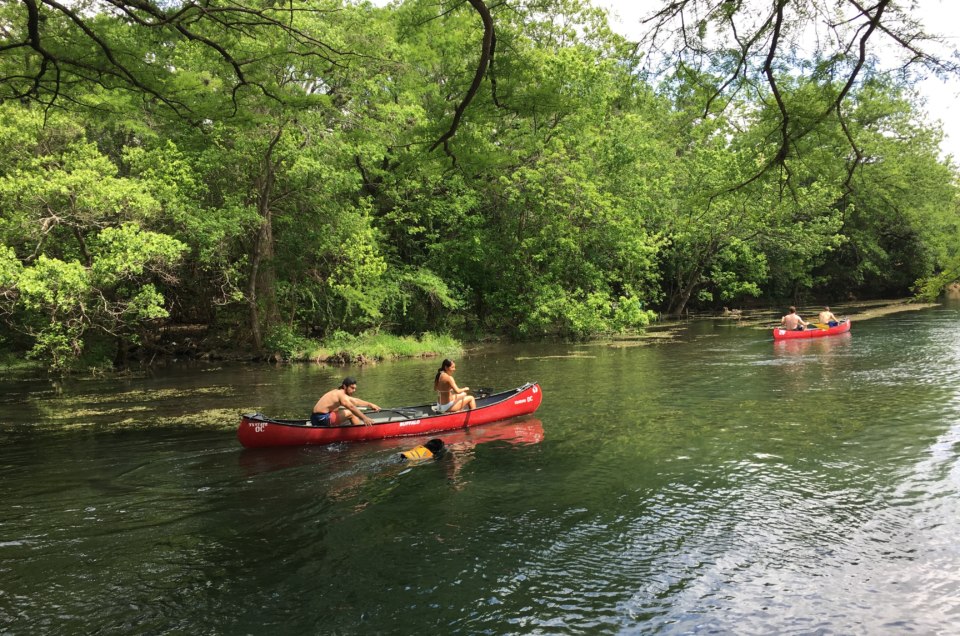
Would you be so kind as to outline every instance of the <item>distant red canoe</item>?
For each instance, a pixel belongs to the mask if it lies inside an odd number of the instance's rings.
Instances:
[[[807,338],[814,338],[835,335],[850,331],[851,324],[849,320],[845,320],[836,326],[823,329],[818,328],[806,329],[802,331],[773,328],[773,336],[774,340],[798,339]]]
[[[366,413],[375,423],[369,426],[341,425],[329,427],[312,426],[309,419],[289,420],[275,420],[260,414],[243,414],[237,433],[238,440],[246,448],[324,444],[347,441],[361,441],[413,435],[420,435],[465,428],[534,413],[541,404],[543,391],[534,381],[512,390],[477,398],[477,408],[453,413],[437,413],[432,410],[433,404],[389,409]]]

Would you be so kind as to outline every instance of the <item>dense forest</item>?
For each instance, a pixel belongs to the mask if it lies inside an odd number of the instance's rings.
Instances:
[[[815,2],[766,1],[769,20],[737,29],[741,2],[665,2],[650,42],[630,42],[610,30],[605,13],[580,0],[488,3],[409,0],[382,7],[342,0],[311,0],[286,6],[267,2],[91,2],[66,5],[26,0],[0,6],[0,346],[62,368],[92,351],[121,363],[129,356],[149,357],[192,328],[206,347],[229,346],[261,354],[295,349],[299,342],[363,333],[581,338],[642,328],[657,316],[754,304],[933,294],[956,277],[959,258],[956,167],[939,154],[940,129],[927,123],[910,74],[886,72],[865,45],[871,32],[892,34],[914,55],[917,42],[883,21],[897,5],[883,0],[850,21],[852,45],[802,55],[786,38],[819,20]],[[663,38],[683,9],[696,18]]]

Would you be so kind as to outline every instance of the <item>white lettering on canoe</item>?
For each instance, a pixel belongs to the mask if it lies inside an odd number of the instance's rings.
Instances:
[[[516,405],[520,405],[528,403],[532,401],[532,396],[529,396],[524,399],[515,400],[514,403]]]
[[[418,419],[419,420],[412,420],[407,422],[403,422],[398,426],[403,427],[410,426],[419,424],[422,421]]]
[[[267,426],[267,423],[261,423],[249,422],[250,426],[253,428],[255,433],[260,433],[264,431]]]

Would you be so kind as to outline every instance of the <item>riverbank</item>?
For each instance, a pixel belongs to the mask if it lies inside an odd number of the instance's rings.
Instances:
[[[275,347],[270,357],[271,361],[308,362],[336,364],[366,364],[385,360],[424,357],[448,357],[459,356],[463,351],[463,345],[450,335],[442,334],[425,333],[419,337],[399,336],[381,333],[368,333],[355,335],[339,332],[325,341],[312,341],[308,339],[298,339],[287,346]]]
[[[831,309],[836,316],[856,322],[860,322],[897,313],[920,310],[938,306],[941,303],[920,303],[907,298],[904,299],[867,301],[830,305]],[[783,313],[777,310],[736,310],[733,312],[713,317],[734,321],[743,326],[761,329],[768,329],[778,325]],[[818,313],[823,309],[824,305],[811,305],[797,305],[797,314],[809,321],[815,321]]]
[[[425,333],[418,337],[371,332],[355,335],[339,332],[321,341],[291,334],[271,338],[265,345],[265,351],[258,354],[248,349],[237,349],[205,342],[201,339],[180,338],[150,354],[143,354],[130,360],[127,368],[160,366],[188,361],[282,363],[304,362],[335,365],[376,363],[381,361],[410,358],[451,357],[461,356],[465,349],[462,343],[448,334]],[[64,374],[77,373],[95,375],[122,373],[99,348],[92,348],[91,352],[78,358],[71,366],[57,371]],[[0,375],[42,375],[50,371],[42,361],[28,359],[23,352],[0,352]]]
[[[425,333],[418,337],[372,332],[354,335],[339,331],[325,340],[315,340],[279,329],[266,341],[264,353],[256,354],[248,349],[236,349],[204,342],[202,338],[181,337],[148,358],[133,362],[130,366],[155,366],[178,363],[189,360],[234,362],[307,363],[336,365],[357,364],[364,365],[390,360],[437,357],[455,358],[484,345],[480,342],[463,342],[448,334]],[[685,326],[693,320],[710,319],[730,321],[739,327],[767,329],[780,323],[781,310],[762,309],[740,310],[733,309],[719,314],[691,315],[682,319],[661,320],[652,324],[645,330],[637,333],[599,336],[591,340],[595,344],[621,347],[653,344],[674,339],[682,334]],[[939,303],[916,303],[908,299],[890,299],[833,305],[834,314],[858,322],[905,311],[915,311],[935,306]],[[49,371],[41,362],[27,359],[21,352],[0,353],[0,375],[41,375]],[[99,375],[118,372],[106,356],[92,354],[82,358],[66,372]],[[805,305],[798,308],[801,315],[811,319],[823,307],[819,305]]]

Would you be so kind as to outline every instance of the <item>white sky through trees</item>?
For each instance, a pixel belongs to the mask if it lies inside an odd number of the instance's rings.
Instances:
[[[945,135],[941,148],[943,155],[953,155],[955,161],[960,159],[960,108],[954,109],[954,105],[960,98],[960,79],[945,81],[932,77],[921,82],[918,87],[919,94],[926,100],[925,108],[928,114],[928,121],[940,121]],[[611,27],[616,31],[632,40],[638,40],[647,32],[641,21],[664,5],[663,0],[592,0],[593,4],[609,10]],[[929,32],[942,36],[949,46],[960,48],[960,3],[955,0],[918,0],[914,15],[927,27]]]

